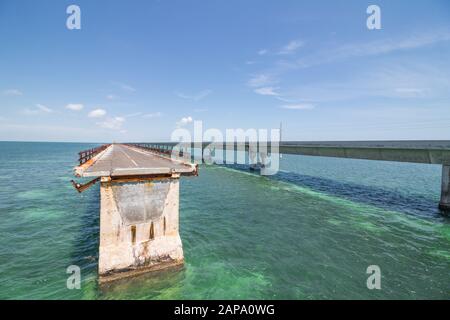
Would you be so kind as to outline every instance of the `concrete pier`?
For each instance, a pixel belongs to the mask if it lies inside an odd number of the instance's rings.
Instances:
[[[439,204],[439,208],[442,210],[446,211],[450,211],[450,165],[443,165],[442,170],[442,178],[441,195],[441,199]]]
[[[197,166],[168,158],[139,148],[122,145],[113,144],[87,162],[75,168],[76,175],[84,177],[100,177],[100,194],[101,198],[100,215],[100,237],[98,270],[100,283],[183,264],[184,259],[181,239],[179,233],[179,180],[182,175],[197,175]]]
[[[100,190],[101,194],[100,227],[99,269],[100,281],[105,281],[171,266],[183,264],[183,253],[182,244],[179,234],[179,174],[169,178],[139,179],[118,179],[102,178]]]

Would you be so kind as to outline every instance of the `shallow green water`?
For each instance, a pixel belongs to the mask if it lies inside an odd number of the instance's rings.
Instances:
[[[91,146],[79,144],[34,143],[0,143],[0,299],[112,299],[125,298],[148,299],[268,299],[399,298],[450,299],[450,220],[439,215],[440,166],[294,156],[284,155],[281,162],[282,170],[276,177],[260,177],[240,168],[201,166],[199,178],[182,178],[181,190],[180,222],[185,258],[184,268],[121,281],[112,285],[99,287],[96,280],[99,213],[99,191],[97,186],[80,195],[69,185],[77,152]],[[75,264],[82,268],[82,290],[69,290],[66,286],[66,267]],[[368,290],[366,268],[370,265],[379,265],[382,273],[382,290]]]

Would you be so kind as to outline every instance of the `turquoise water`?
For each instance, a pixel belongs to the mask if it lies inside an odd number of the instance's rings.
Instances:
[[[93,146],[87,144],[41,143],[0,143],[0,299],[7,299],[248,299],[432,299],[450,299],[450,219],[440,215],[437,206],[439,199],[441,170],[440,166],[284,155],[281,161],[281,171],[276,177],[261,177],[238,167],[201,166],[199,178],[182,178],[180,211],[181,233],[185,256],[185,266],[181,269],[147,275],[100,287],[97,283],[97,255],[99,224],[99,190],[97,186],[79,195],[69,183],[78,151]],[[66,286],[66,267],[76,264],[82,268],[81,290],[69,290]],[[366,268],[370,265],[379,265],[382,273],[381,290],[368,290]]]

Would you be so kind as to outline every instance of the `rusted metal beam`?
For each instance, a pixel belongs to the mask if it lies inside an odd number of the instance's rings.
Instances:
[[[100,181],[100,177],[98,177],[84,184],[78,183],[73,180],[71,180],[71,182],[75,189],[80,193],[91,187],[93,185],[99,181]]]

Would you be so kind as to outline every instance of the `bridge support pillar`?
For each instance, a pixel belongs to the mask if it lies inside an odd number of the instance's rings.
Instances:
[[[113,179],[104,176],[101,181],[100,235],[99,258],[99,274],[100,282],[103,282],[183,264],[183,252],[181,239],[179,235],[179,175],[174,175],[167,177],[152,178],[148,177],[143,178]]]
[[[439,206],[440,209],[446,211],[450,211],[450,165],[443,165],[442,172],[442,179],[441,194],[441,198]]]

